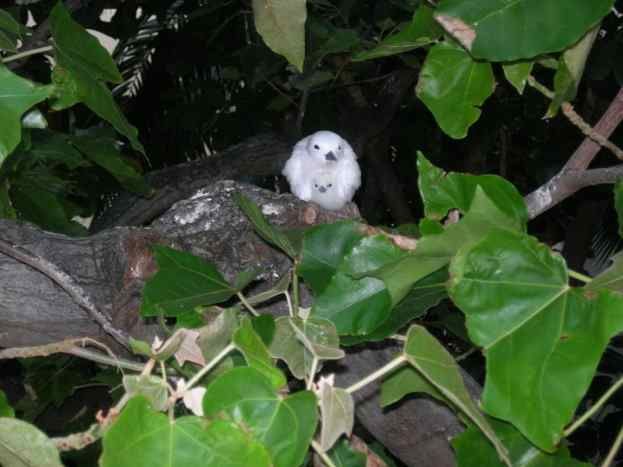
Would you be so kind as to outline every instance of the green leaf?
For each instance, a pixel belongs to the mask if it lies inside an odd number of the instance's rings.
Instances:
[[[262,373],[266,378],[270,380],[275,389],[283,388],[287,382],[282,372],[274,366],[272,359],[267,349],[262,340],[255,331],[249,319],[245,318],[238,329],[233,336],[233,342],[236,347],[243,355],[248,365]]]
[[[58,451],[53,442],[42,432],[32,425],[21,420],[13,418],[0,418],[0,464],[4,467],[63,467],[59,455]]]
[[[559,65],[554,78],[554,96],[546,114],[546,118],[554,117],[557,113],[561,104],[565,101],[573,101],[576,96],[578,87],[584,72],[586,61],[599,31],[599,24],[586,33],[582,39],[572,47],[566,50],[559,59]]]
[[[103,467],[151,467],[155,466],[178,467],[268,467],[272,465],[270,456],[262,444],[248,435],[243,428],[224,420],[215,420],[208,424],[203,418],[191,416],[171,420],[165,415],[152,410],[147,400],[141,397],[136,397],[129,401],[117,420],[105,434],[103,440],[103,453],[99,463]]]
[[[35,223],[40,227],[51,231],[76,236],[81,236],[86,235],[87,231],[83,226],[71,220],[68,215],[66,202],[63,197],[47,190],[42,189],[35,185],[30,185],[26,182],[30,181],[26,178],[15,181],[10,192],[14,207],[19,213],[21,217]]]
[[[350,221],[344,221],[328,225],[322,225],[309,229],[305,234],[303,241],[302,257],[297,269],[298,273],[312,289],[315,294],[322,292],[329,284],[333,276],[342,262],[344,257],[364,236],[360,229],[360,224]]]
[[[277,394],[271,382],[257,370],[249,367],[238,367],[225,372],[209,385],[203,400],[204,416],[225,418],[243,427],[266,446],[271,454],[275,467],[290,467],[297,466],[302,462],[316,428],[317,421],[316,398],[312,392],[302,391],[284,398]]]
[[[168,395],[168,386],[166,381],[161,377],[150,375],[125,375],[123,378],[123,385],[126,392],[129,397],[133,397],[139,395],[145,397],[153,408],[158,411],[166,410],[167,405]]]
[[[343,273],[338,273],[333,276],[331,283],[315,300],[310,315],[316,318],[323,318],[333,322],[339,334],[358,335],[364,335],[373,331],[388,318],[391,307],[391,297],[383,281],[375,278],[369,277],[356,280]]]
[[[321,421],[320,446],[323,451],[329,450],[343,433],[350,438],[354,423],[354,402],[351,394],[341,388],[335,388],[325,380],[321,380],[319,384],[319,390]]]
[[[520,95],[522,95],[529,76],[530,76],[535,61],[521,61],[503,64],[503,69],[506,79],[510,82]]]
[[[276,53],[283,56],[302,73],[305,56],[305,24],[307,16],[306,0],[253,0],[252,4],[256,29],[270,49]]]
[[[5,417],[9,417],[11,418],[15,416],[15,413],[8,400],[5,394],[1,389],[0,391],[0,418]]]
[[[426,216],[436,220],[442,220],[451,209],[458,209],[462,213],[466,213],[472,204],[477,187],[481,187],[489,199],[493,201],[497,209],[516,221],[518,226],[524,229],[528,219],[527,209],[523,198],[515,186],[503,178],[495,175],[475,175],[453,172],[447,173],[430,163],[422,153],[418,152],[418,184],[423,203]]]
[[[623,252],[620,252],[612,258],[613,262],[611,266],[597,276],[593,278],[593,280],[584,287],[584,290],[595,290],[593,291],[608,290],[614,292],[620,295],[623,294]]]
[[[10,13],[0,8],[0,49],[8,50],[12,52],[17,52],[17,41],[22,38],[26,28],[14,19]]]
[[[263,239],[277,247],[293,259],[297,257],[297,253],[287,237],[268,222],[256,204],[247,197],[240,193],[235,193],[235,199],[238,205],[254,226],[256,231]]]
[[[57,111],[67,109],[80,102],[80,91],[76,80],[72,73],[61,66],[58,65],[53,68],[51,78],[52,82],[54,85],[54,91],[49,101],[52,110]]]
[[[277,318],[275,335],[269,347],[271,356],[282,360],[286,363],[291,373],[298,379],[303,380],[311,370],[311,364],[314,356],[320,360],[339,359],[344,357],[344,353],[339,347],[339,338],[334,325],[329,321],[321,319],[309,318],[305,320],[297,318],[284,317]]]
[[[50,13],[50,27],[59,63],[63,62],[71,70],[80,70],[93,80],[98,80],[119,83],[123,80],[112,57],[93,35],[89,33],[79,24],[73,20],[63,3],[59,1]]]
[[[381,386],[380,399],[380,403],[381,407],[386,407],[401,400],[404,396],[414,393],[420,393],[427,394],[437,399],[446,404],[451,405],[449,402],[438,389],[412,367],[405,367],[399,369],[384,379]]]
[[[356,341],[351,338],[348,339],[348,345],[352,345],[358,342],[381,341],[394,334],[407,325],[409,322],[422,316],[431,308],[439,304],[443,299],[447,297],[446,287],[446,283],[448,279],[448,272],[446,267],[436,271],[415,283],[406,297],[393,308],[387,320],[386,320],[371,333]]]
[[[20,36],[27,30],[22,24],[15,20],[13,16],[10,13],[3,9],[0,9],[0,29],[15,35]]]
[[[484,2],[480,0],[443,0],[439,5],[434,15],[438,22],[464,46],[475,58],[493,61],[511,61],[528,58],[547,53],[560,51],[575,43],[613,7],[614,0],[595,0],[588,2],[584,0],[516,0],[510,3],[506,0],[491,0]]]
[[[404,347],[404,355],[411,365],[441,394],[464,413],[472,422],[476,424],[494,446],[499,457],[510,467],[511,465],[506,449],[474,402],[466,389],[458,366],[452,357],[440,343],[422,326],[414,325],[409,330]]]
[[[189,253],[175,250],[164,246],[156,245],[153,248],[154,254],[159,270],[145,285],[141,310],[142,316],[156,316],[161,315],[174,317],[186,312],[190,312],[196,307],[209,305],[225,301],[235,294],[235,291],[225,280],[213,265]]]
[[[234,332],[239,326],[238,312],[233,309],[222,309],[215,307],[211,307],[206,310],[205,315],[210,324],[206,325],[199,329],[199,336],[196,341],[201,350],[206,362],[209,362],[217,356],[230,342]]]
[[[429,52],[420,74],[416,90],[417,95],[432,113],[442,130],[452,138],[460,139],[465,137],[470,126],[477,121],[481,113],[480,107],[493,92],[495,83],[491,65],[486,62],[477,62],[462,48],[446,42],[433,46]]]
[[[394,263],[390,263],[374,273],[374,277],[382,278],[395,304],[407,295],[415,283],[448,265],[451,259],[461,247],[476,242],[493,229],[501,227],[515,229],[516,224],[497,208],[480,187],[477,187],[472,203],[468,212],[458,223],[450,225],[440,234],[419,238],[416,250]]]
[[[415,12],[410,23],[400,31],[384,39],[374,48],[370,50],[357,53],[352,58],[353,61],[360,61],[372,59],[404,53],[437,41],[441,36],[443,32],[437,23],[433,20],[433,9],[427,5],[422,4]]]
[[[407,255],[405,251],[401,249],[385,235],[380,234],[362,238],[348,253],[344,255],[343,262],[339,265],[339,270],[356,278],[364,276],[384,266],[389,263],[397,261]]]
[[[266,345],[270,345],[274,338],[276,327],[275,319],[272,315],[264,314],[259,316],[255,316],[251,318],[251,323],[256,334],[261,338],[262,342]]]
[[[593,464],[576,461],[571,457],[568,448],[563,445],[552,455],[539,450],[525,438],[512,425],[490,418],[489,422],[504,445],[508,447],[509,455],[513,466],[520,467],[589,467]],[[498,460],[493,447],[475,426],[469,426],[451,441],[457,458],[458,467],[503,467],[503,463]]]
[[[492,232],[480,241],[460,251],[451,264],[450,297],[465,314],[470,338],[485,349],[487,358],[487,376],[482,401],[484,409],[494,417],[510,421],[532,442],[546,451],[553,451],[561,438],[564,426],[570,421],[577,406],[588,388],[609,338],[623,329],[623,297],[606,291],[574,289],[568,285],[568,275],[563,259],[533,238],[523,234],[501,230]]]
[[[49,85],[44,86],[38,85],[13,73],[0,62],[0,165],[5,159],[12,152],[19,143],[21,139],[21,119],[23,114],[34,105],[48,98],[53,90],[53,86]]]
[[[152,190],[146,182],[144,178],[129,161],[124,158],[120,152],[116,149],[114,140],[107,138],[96,138],[92,136],[74,136],[70,138],[71,143],[86,157],[105,170],[111,175],[126,189],[132,192],[144,195],[150,194]]]
[[[341,439],[328,453],[329,457],[331,458],[336,467],[366,467],[367,463],[367,458],[365,454],[359,451],[353,450],[347,440]]]
[[[67,169],[72,170],[82,167],[88,166],[89,162],[82,156],[82,154],[69,144],[67,135],[50,131],[31,131],[32,140],[32,144],[28,151],[24,151],[24,157],[41,162],[47,165],[63,164]]]
[[[110,91],[104,83],[96,81],[80,70],[71,70],[73,76],[75,80],[80,100],[82,102],[101,118],[107,121],[120,133],[129,139],[132,148],[145,155],[145,151],[138,138],[138,130],[130,124],[115,102]],[[61,65],[66,66],[66,64],[59,62]]]

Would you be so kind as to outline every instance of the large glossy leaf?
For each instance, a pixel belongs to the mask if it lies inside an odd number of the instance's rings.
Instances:
[[[256,369],[272,382],[274,389],[280,389],[287,383],[284,374],[274,365],[268,350],[254,329],[249,319],[243,319],[241,325],[235,332],[233,336],[233,342],[236,347],[243,355],[249,366]]]
[[[364,335],[373,331],[388,318],[391,307],[391,297],[383,281],[372,277],[368,277],[360,279],[353,279],[344,273],[339,272],[333,276],[330,284],[315,300],[312,309],[311,316],[326,319],[334,323],[339,334],[356,335]]]
[[[364,336],[359,337],[353,336],[347,336],[344,340],[345,345],[353,345],[361,342],[378,341],[383,340],[402,329],[411,321],[422,316],[431,308],[437,305],[442,300],[447,297],[446,286],[446,282],[448,278],[448,273],[447,268],[442,268],[415,283],[412,287],[407,296],[394,307],[392,309],[387,319],[378,327],[372,332]]]
[[[514,467],[589,467],[593,464],[576,461],[571,457],[567,446],[562,446],[553,454],[545,453],[534,446],[516,429],[512,425],[490,418],[489,422],[499,438],[508,449],[510,458]],[[472,426],[468,426],[466,430],[452,440],[452,445],[456,454],[458,467],[503,467],[502,461],[498,461],[494,448],[482,434],[479,430]]]
[[[411,22],[398,32],[387,37],[380,42],[377,46],[370,50],[357,53],[352,58],[353,61],[360,61],[383,57],[407,52],[432,43],[441,37],[443,32],[439,25],[433,20],[433,9],[429,6],[425,4],[421,4],[414,14]]]
[[[0,464],[4,467],[63,467],[59,455],[58,451],[53,442],[42,432],[34,426],[21,420],[13,418],[0,418]]]
[[[526,58],[531,58],[545,53],[559,51],[575,43],[612,8],[615,0],[517,0],[510,2],[506,0],[443,0],[435,12],[435,17],[474,57],[494,61],[511,61]]]
[[[390,263],[372,274],[383,280],[394,302],[400,302],[409,292],[414,284],[433,273],[447,266],[460,247],[476,242],[495,228],[507,228],[513,230],[517,228],[516,223],[497,208],[480,187],[477,187],[473,200],[468,212],[458,223],[450,225],[441,233],[420,238],[415,251],[394,263]]]
[[[55,104],[55,108],[63,108],[77,101],[81,101],[100,117],[112,124],[117,131],[127,137],[135,150],[144,153],[144,148],[138,140],[138,131],[127,120],[118,107],[105,83],[110,82],[121,82],[122,78],[111,56],[101,44],[79,24],[72,19],[62,2],[58,2],[52,11],[50,17],[52,34],[55,44],[56,56],[58,64],[63,70],[62,74],[57,73],[56,80],[60,84],[58,100]]]
[[[192,311],[195,307],[219,303],[228,299],[236,292],[225,280],[213,265],[189,253],[175,250],[164,246],[156,245],[153,249],[155,258],[158,264],[159,270],[145,285],[141,310],[142,316],[176,316]]]
[[[275,467],[296,467],[302,462],[316,428],[317,421],[316,398],[310,391],[302,391],[283,398],[276,392],[271,382],[257,370],[249,367],[238,367],[224,373],[208,386],[203,402],[204,414],[209,417],[225,417],[247,430],[267,447],[271,455]]]
[[[313,290],[317,294],[323,291],[328,285],[342,262],[345,255],[350,252],[357,242],[361,240],[364,236],[360,230],[360,224],[350,221],[346,221],[327,225],[318,226],[308,230],[304,235],[301,261],[298,266],[297,272]]]
[[[477,121],[481,113],[480,107],[493,92],[495,83],[491,65],[486,62],[476,62],[463,48],[447,42],[443,42],[432,47],[428,54],[420,75],[416,89],[417,95],[432,113],[442,130],[452,138],[460,139],[465,137],[470,126]]]
[[[515,186],[503,178],[495,175],[474,175],[455,172],[447,173],[427,160],[423,154],[418,152],[418,184],[427,217],[438,220],[443,219],[451,209],[457,209],[463,213],[467,212],[472,204],[477,187],[481,187],[484,192],[500,211],[504,213],[510,218],[515,219],[518,227],[524,228],[528,218],[527,210],[523,198]]]
[[[307,16],[306,0],[253,0],[252,4],[256,29],[268,46],[275,52],[283,56],[302,73],[303,65],[305,57],[305,24]]]
[[[471,339],[487,351],[487,376],[482,400],[483,406],[489,414],[512,423],[533,443],[549,452],[554,450],[562,435],[563,427],[570,421],[577,406],[587,389],[610,337],[623,329],[623,298],[607,291],[573,289],[568,284],[567,272],[563,259],[533,238],[519,232],[494,231],[477,243],[459,252],[451,264],[450,296],[466,315],[466,322]]]
[[[266,449],[262,444],[248,435],[243,428],[231,422],[223,420],[215,420],[208,422],[201,417],[189,416],[171,420],[167,416],[152,409],[146,399],[138,397],[130,400],[115,423],[105,434],[103,440],[103,451],[99,466],[108,467],[268,467],[273,465]]]
[[[327,453],[335,465],[337,467],[367,467],[367,458],[365,454],[352,448],[346,438],[338,441],[332,449]]]
[[[62,2],[58,2],[50,14],[50,27],[59,60],[67,64],[71,64],[70,69],[80,69],[94,79],[116,83],[122,82],[122,78],[112,57],[93,35],[89,34],[81,25],[75,22]]]
[[[487,420],[469,394],[465,386],[458,366],[453,358],[439,342],[423,326],[415,325],[409,329],[403,352],[410,364],[440,393],[467,416],[485,435],[494,446],[500,459],[510,467],[507,450],[497,437]]]
[[[12,152],[19,143],[21,139],[21,119],[24,113],[34,105],[48,98],[51,94],[53,87],[49,85],[44,86],[38,85],[13,73],[0,62],[0,164]]]

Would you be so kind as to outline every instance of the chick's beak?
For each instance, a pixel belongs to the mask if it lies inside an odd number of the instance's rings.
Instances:
[[[327,191],[326,187],[322,186],[320,188],[319,186],[319,190],[321,193],[325,193]]]
[[[331,151],[325,155],[325,159],[328,161],[337,161],[335,154]]]

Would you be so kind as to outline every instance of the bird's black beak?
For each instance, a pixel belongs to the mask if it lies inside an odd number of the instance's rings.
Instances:
[[[322,186],[320,188],[319,186],[319,190],[321,193],[325,193],[327,191],[326,187]]]
[[[325,159],[328,161],[337,161],[335,154],[331,151],[325,155]]]

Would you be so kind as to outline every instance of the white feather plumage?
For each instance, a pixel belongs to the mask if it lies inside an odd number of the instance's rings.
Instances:
[[[297,197],[305,201],[312,201],[327,209],[334,210],[341,209],[347,202],[351,201],[361,182],[361,172],[354,152],[350,145],[345,140],[335,133],[328,131],[319,131],[300,140],[294,147],[291,156],[286,163],[282,172],[289,182],[291,190]],[[325,190],[320,190],[321,185]]]

